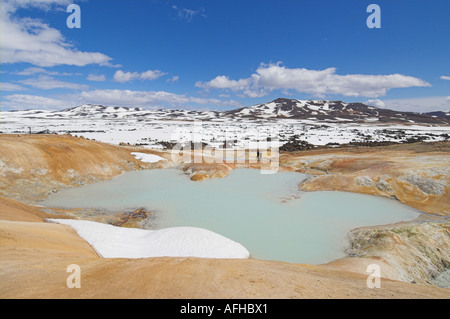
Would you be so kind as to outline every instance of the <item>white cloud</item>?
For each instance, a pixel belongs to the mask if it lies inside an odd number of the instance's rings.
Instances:
[[[221,100],[213,98],[205,98],[190,96],[162,91],[135,91],[129,90],[107,89],[104,90],[98,89],[49,97],[32,95],[16,94],[2,96],[1,104],[4,108],[13,110],[32,109],[50,109],[55,110],[85,104],[96,104],[116,106],[142,107],[146,108],[163,107],[170,107],[188,109],[198,109],[203,106],[203,109],[207,109],[211,106],[242,107],[240,103],[234,100]]]
[[[62,0],[35,0],[31,1],[19,0],[5,0],[2,4],[1,8],[0,35],[0,52],[2,59],[2,63],[19,63],[26,62],[37,66],[44,67],[59,65],[71,65],[82,66],[90,64],[109,65],[111,58],[99,52],[86,52],[80,51],[67,41],[61,33],[47,24],[38,19],[16,17],[15,13],[18,8],[31,7],[46,10],[53,7],[62,8],[62,5],[67,5],[68,1]]]
[[[375,100],[368,100],[364,102],[364,104],[372,106],[379,108],[383,108],[385,107],[385,103],[382,101],[378,99],[373,99]]]
[[[357,97],[362,96],[371,98],[375,98],[386,94],[388,90],[395,88],[402,88],[418,86],[430,86],[430,84],[420,79],[413,77],[399,74],[381,75],[366,75],[358,74],[338,75],[335,68],[329,68],[322,70],[310,70],[303,68],[290,69],[285,67],[280,62],[275,64],[261,64],[257,70],[247,78],[236,80],[229,79],[227,76],[221,75],[207,82],[198,81],[195,86],[206,89],[228,89],[245,95],[251,97],[259,97],[264,96],[275,90],[294,90],[300,93],[307,93],[322,98],[329,94],[337,94],[347,96]]]
[[[114,81],[122,83],[128,82],[136,79],[147,80],[154,80],[162,76],[166,75],[167,74],[158,70],[149,70],[141,73],[137,72],[124,72],[121,70],[117,70],[114,75],[113,77]]]
[[[440,77],[440,79],[445,80],[450,80],[450,76],[444,76],[444,75]]]
[[[167,79],[167,82],[171,82],[173,83],[178,81],[179,80],[179,76],[177,75],[173,76],[171,78]]]
[[[27,90],[27,89],[19,85],[11,83],[2,82],[1,84],[0,82],[0,91],[20,91]]]
[[[71,76],[75,74],[66,72],[61,73],[56,71],[50,71],[43,68],[37,67],[30,67],[20,71],[12,72],[12,74],[27,76],[31,75],[38,74],[56,75]],[[77,73],[76,73],[75,75],[81,75]]]
[[[72,100],[77,100],[83,103],[87,103],[118,106],[135,106],[150,107],[159,106],[162,104],[168,104],[172,106],[181,106],[191,103],[203,105],[226,106],[230,106],[237,107],[242,106],[239,102],[232,100],[225,101],[212,98],[201,98],[162,91],[138,91],[126,90],[108,89],[106,90],[96,90],[84,91],[78,94],[72,95]]]
[[[236,92],[242,92],[244,96],[253,97],[261,97],[266,95],[270,92],[262,87],[257,87],[258,80],[253,76],[249,78],[244,79],[234,80],[229,79],[229,77],[221,75],[222,76],[218,76],[210,81],[205,83],[200,81],[195,84],[195,86],[209,90],[210,89],[215,89],[230,90]]]
[[[178,6],[174,5],[172,5],[172,8],[177,11],[178,17],[180,19],[186,20],[187,22],[191,22],[194,17],[194,16],[198,15],[204,17],[206,17],[205,9],[202,7],[198,9],[195,10],[186,8],[179,8]]]
[[[210,88],[215,89],[223,89],[240,90],[244,90],[252,84],[252,78],[236,80],[232,80],[227,77],[228,76],[220,75],[222,76],[218,76],[210,81],[205,83],[201,82],[197,82],[196,85],[198,87],[210,89]]]
[[[32,78],[24,80],[19,81],[20,83],[41,89],[52,89],[57,88],[76,89],[74,90],[81,89],[87,89],[88,87],[87,85],[69,82],[58,80],[52,77],[46,75],[42,75],[37,78]]]
[[[101,74],[102,75],[90,74],[89,74],[86,79],[90,81],[99,81],[97,82],[105,81],[106,79],[105,75]]]
[[[167,74],[158,70],[149,70],[140,74],[139,78],[145,80],[154,80],[162,76],[166,75]]]
[[[443,111],[448,112],[450,109],[450,96],[440,96],[436,97],[411,98],[399,99],[393,99],[383,100],[385,108],[394,110],[416,112],[420,113],[436,111]]]
[[[9,95],[3,97],[2,103],[2,107],[13,110],[39,109],[50,109],[50,110],[70,107],[75,105],[71,102],[65,101],[67,100],[62,100],[32,95],[15,94]],[[72,103],[72,105],[68,104]]]
[[[124,83],[132,80],[133,79],[138,77],[140,75],[136,72],[132,73],[133,72],[124,72],[120,70],[117,70],[114,75],[114,77],[113,75],[114,81]]]
[[[56,75],[58,73],[56,72],[51,72],[46,70],[46,69],[38,67],[30,67],[28,68],[27,68],[22,71],[14,72],[14,74],[27,76],[36,74],[40,73]]]
[[[4,2],[8,5],[12,6],[14,8],[29,8],[31,7],[36,8],[47,11],[52,9],[61,10],[61,6],[68,7],[66,6],[74,1],[68,0],[5,0]]]

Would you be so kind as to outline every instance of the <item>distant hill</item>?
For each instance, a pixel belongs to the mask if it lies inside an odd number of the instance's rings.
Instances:
[[[46,111],[40,110],[18,111],[22,116],[29,117],[52,118],[94,118],[117,119],[122,118],[170,120],[210,120],[214,121],[269,120],[287,119],[308,120],[336,123],[356,122],[361,123],[376,123],[380,124],[387,123],[420,124],[450,125],[450,114],[441,111],[425,113],[405,112],[379,108],[359,103],[348,103],[341,101],[315,100],[300,100],[279,98],[269,102],[227,111],[202,111],[167,109],[160,109],[148,110],[137,107],[124,107],[87,104],[58,111]]]
[[[270,102],[242,108],[225,112],[228,115],[243,118],[281,118],[304,119],[337,122],[345,122],[349,121],[356,122],[400,123],[437,124],[449,124],[450,120],[449,116],[443,112],[435,112],[424,114],[409,112],[404,112],[378,108],[360,103],[348,103],[340,101],[314,100],[300,100],[279,98]]]

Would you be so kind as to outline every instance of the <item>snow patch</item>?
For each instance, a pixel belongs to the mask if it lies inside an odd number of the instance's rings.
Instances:
[[[157,155],[144,153],[134,152],[130,153],[137,159],[147,163],[155,163],[162,160],[166,161],[166,159],[161,157]]]
[[[84,239],[104,258],[138,258],[161,257],[189,257],[212,258],[249,258],[249,251],[240,244],[211,231],[205,229],[192,227],[174,227],[157,230],[148,230],[129,228],[124,228],[91,221],[67,219],[48,219],[48,221],[71,226]]]

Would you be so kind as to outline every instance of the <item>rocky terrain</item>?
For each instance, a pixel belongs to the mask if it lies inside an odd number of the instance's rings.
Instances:
[[[359,257],[369,257],[373,258],[380,257],[390,264],[396,273],[394,277],[403,281],[416,283],[429,284],[434,284],[437,276],[450,268],[450,219],[436,220],[424,218],[411,223],[356,229],[349,234],[351,246],[348,249],[348,255]],[[450,282],[446,282],[445,287],[450,289]]]
[[[299,187],[304,190],[344,190],[394,198],[428,213],[413,223],[356,229],[350,235],[349,257],[324,265],[315,266],[256,260],[223,260],[186,258],[103,259],[67,225],[44,223],[45,218],[81,218],[76,212],[51,209],[30,205],[58,190],[108,179],[130,170],[175,167],[182,169],[194,181],[225,177],[233,168],[245,166],[259,168],[261,163],[232,165],[199,163],[174,164],[168,152],[148,150],[136,147],[117,146],[65,135],[16,135],[0,135],[0,255],[8,257],[0,258],[0,297],[5,298],[243,298],[450,298],[450,290],[436,287],[434,279],[449,268],[449,180],[450,146],[448,142],[396,145],[368,148],[326,149],[281,153],[279,170],[304,172],[311,177]],[[126,227],[139,227],[139,222],[151,216],[151,212],[136,210],[113,216],[96,217],[101,221]],[[82,267],[82,289],[68,289],[65,284],[67,278],[66,267],[74,262]],[[366,267],[374,262],[382,266],[382,289],[369,289],[366,285],[367,276]],[[158,155],[168,160],[155,163],[146,163],[136,159],[130,152],[146,152]]]
[[[200,181],[212,178],[221,178],[227,176],[230,171],[236,166],[232,165],[223,163],[214,163],[210,164],[198,163],[190,163],[185,165],[184,165],[182,169],[185,174],[189,175],[191,180],[196,181]]]
[[[141,149],[115,146],[79,138],[75,138],[69,135],[0,135],[0,195],[30,203],[34,203],[50,194],[68,186],[78,186],[109,179],[126,171],[156,167],[163,167],[164,163],[149,164],[136,159],[131,152]],[[150,154],[155,152],[143,150]],[[170,157],[166,153],[162,156]]]
[[[445,142],[441,143],[420,143],[372,147],[352,147],[329,150],[304,151],[280,154],[280,164],[282,169],[293,170],[312,175],[301,185],[301,189],[306,191],[323,190],[337,190],[376,195],[395,199],[424,212],[439,215],[450,215],[450,209],[450,143]]]

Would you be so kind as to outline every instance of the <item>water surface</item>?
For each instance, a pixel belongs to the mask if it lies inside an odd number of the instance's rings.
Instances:
[[[347,244],[346,237],[349,230],[357,227],[386,224],[414,219],[419,215],[419,211],[393,200],[367,195],[342,192],[299,192],[298,185],[307,176],[293,172],[279,172],[275,174],[261,174],[257,169],[235,169],[226,178],[194,182],[177,169],[163,169],[136,171],[127,173],[105,182],[64,190],[53,195],[42,204],[48,207],[75,208],[94,208],[114,211],[127,210],[143,207],[155,213],[150,223],[145,226],[149,229],[158,229],[177,226],[188,226],[204,228],[213,231],[240,243],[246,247],[254,258],[300,263],[319,264],[331,261],[345,256],[343,250]]]

